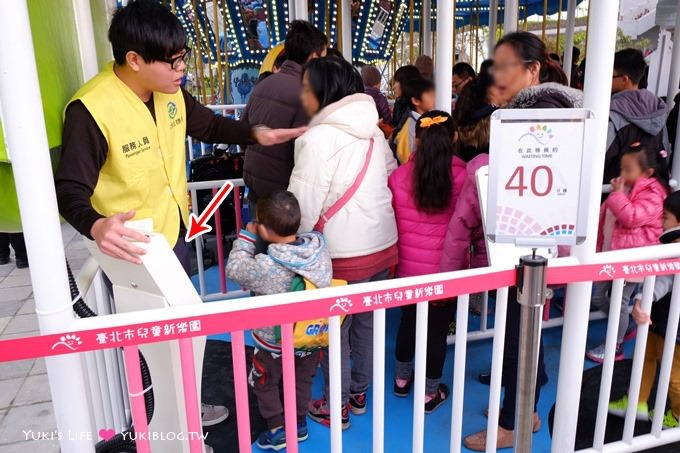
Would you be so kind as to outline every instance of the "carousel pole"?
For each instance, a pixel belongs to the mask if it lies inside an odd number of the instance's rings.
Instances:
[[[475,71],[477,71],[479,66],[479,36],[480,18],[479,7],[480,9],[480,4],[479,0],[476,0],[476,15],[475,38]]]
[[[574,44],[575,24],[576,0],[568,0],[567,7],[566,37],[564,52],[563,67],[570,85],[572,82],[571,78],[572,72],[571,70],[573,62],[573,50]]]
[[[340,49],[345,59],[351,63],[353,62],[352,47],[352,40],[351,11],[350,0],[338,0],[337,4],[338,10],[338,24]]]
[[[431,25],[431,0],[423,0],[422,3],[421,26],[421,34],[423,37],[423,45],[421,50],[421,54],[432,56],[433,54],[432,28]]]
[[[231,96],[231,83],[230,78],[228,46],[228,25],[227,21],[228,9],[226,3],[223,2],[221,7],[222,13],[223,26],[224,34],[224,63],[223,61],[224,69],[224,73],[223,74],[225,86],[225,95],[223,101],[226,104],[230,102],[229,100]],[[220,54],[221,52],[221,46],[220,48]],[[225,0],[221,1],[225,2]]]
[[[221,104],[223,86],[222,81],[223,83],[222,63],[220,43],[219,34],[219,17],[218,10],[219,6],[216,0],[213,4],[213,33],[215,44],[216,55],[217,69],[216,67],[218,89],[216,94],[220,97],[216,98],[221,100],[216,102]]]
[[[519,4],[518,0],[505,0],[504,23],[504,27],[503,32],[505,34],[513,32],[517,30],[518,18],[518,8]]]
[[[560,40],[561,24],[562,2],[562,0],[558,0],[558,11],[557,26],[556,33],[555,48],[555,52],[558,56],[560,52],[560,43],[559,38]]]
[[[498,0],[490,0],[489,5],[489,21],[488,52],[488,56],[491,57],[495,48],[497,28],[498,26]]]
[[[458,58],[457,57],[457,32],[458,26],[457,28],[456,9],[456,4],[455,0],[453,0],[453,8],[454,22],[454,26],[452,36],[453,40],[452,51],[452,62],[453,64],[457,63]]]
[[[414,44],[415,44],[414,28],[415,16],[414,18],[415,10],[415,0],[410,0],[410,4],[409,8],[410,10],[409,15],[410,13],[409,20],[409,37],[410,41],[409,58],[409,64],[413,64],[415,61],[415,48]]]
[[[197,4],[196,0],[192,0],[194,30],[196,37],[196,41],[195,45],[196,49],[194,53],[197,63],[197,72],[199,91],[203,98],[202,103],[207,104],[207,94],[205,80],[205,74],[202,55],[202,32],[199,25],[197,16],[198,14]]]
[[[541,38],[544,43],[546,39],[547,14],[548,6],[548,0],[544,0],[543,7],[543,14],[542,29]]]
[[[215,78],[213,72],[213,68],[211,51],[210,40],[210,31],[209,22],[207,16],[207,7],[206,0],[201,0],[201,5],[204,17],[204,26],[202,26],[202,31],[204,38],[206,42],[208,61],[207,63],[209,72],[210,74],[209,85],[211,93],[210,101],[205,103],[213,104],[215,99],[216,91],[215,82]]]

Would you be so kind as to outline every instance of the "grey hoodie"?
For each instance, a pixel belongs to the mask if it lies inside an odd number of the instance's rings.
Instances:
[[[268,253],[255,255],[255,236],[246,231],[241,231],[237,240],[235,241],[226,266],[226,273],[228,277],[243,287],[259,295],[266,295],[284,293],[290,291],[293,280],[298,275],[302,276],[319,288],[329,287],[332,279],[332,264],[328,248],[323,236],[316,232],[299,234],[296,242],[289,244],[269,244]],[[258,346],[271,352],[280,353],[280,346],[274,327],[253,330],[253,337]]]
[[[605,164],[604,182],[607,183],[612,179],[618,176],[620,172],[620,155],[632,144],[642,139],[651,140],[660,151],[664,149],[670,152],[670,147],[665,126],[666,122],[666,104],[659,98],[645,89],[620,91],[611,97]]]

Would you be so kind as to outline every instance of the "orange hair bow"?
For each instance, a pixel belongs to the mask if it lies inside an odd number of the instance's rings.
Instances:
[[[438,116],[434,117],[428,117],[422,118],[418,121],[420,121],[420,127],[426,129],[433,125],[444,123],[447,121],[447,118],[443,116]]]

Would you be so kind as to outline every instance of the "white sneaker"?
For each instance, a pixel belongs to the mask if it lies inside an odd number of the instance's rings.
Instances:
[[[227,407],[223,406],[215,405],[201,404],[201,410],[202,426],[207,427],[216,425],[228,419],[229,415],[229,411]]]

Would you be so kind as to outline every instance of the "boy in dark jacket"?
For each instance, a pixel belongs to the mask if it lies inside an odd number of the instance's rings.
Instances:
[[[370,65],[366,65],[361,68],[361,74],[365,93],[371,96],[376,104],[380,120],[389,125],[392,121],[392,114],[387,99],[384,94],[380,91],[381,81],[382,78],[379,70],[374,66]]]
[[[637,418],[644,421],[653,418],[653,411],[648,410],[648,401],[656,379],[657,365],[661,362],[666,334],[673,335],[676,339],[668,391],[671,407],[665,414],[663,420],[663,429],[679,427],[680,409],[680,332],[667,332],[674,275],[665,275],[656,277],[651,313],[643,312],[641,306],[641,295],[637,295],[632,315],[637,324],[650,324],[643,367],[641,385],[637,408]],[[663,223],[664,233],[661,237],[662,243],[680,242],[680,192],[674,192],[665,199],[664,206],[664,216]],[[614,415],[624,417],[628,406],[628,397],[626,395],[620,400],[609,403],[609,412]]]
[[[611,101],[603,183],[608,183],[619,175],[620,169],[620,159],[622,152],[635,142],[651,140],[655,147],[660,151],[664,149],[670,151],[670,147],[665,126],[666,120],[666,104],[651,92],[639,88],[639,84],[645,74],[646,66],[642,53],[635,49],[625,49],[616,53],[615,57],[612,84],[612,96]]]

